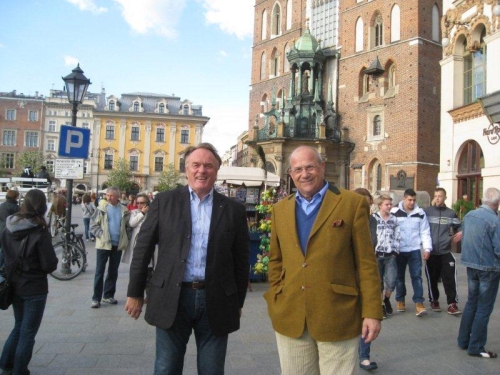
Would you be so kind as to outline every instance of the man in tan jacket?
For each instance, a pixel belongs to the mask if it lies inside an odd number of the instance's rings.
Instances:
[[[311,147],[301,146],[291,154],[289,172],[299,192],[277,203],[273,208],[269,270],[270,289],[263,295],[267,302],[269,315],[276,333],[282,373],[287,375],[354,374],[357,361],[357,350],[360,333],[367,343],[374,340],[380,332],[382,316],[379,275],[369,230],[369,207],[364,197],[349,191],[338,189],[324,180],[325,164],[317,151]]]

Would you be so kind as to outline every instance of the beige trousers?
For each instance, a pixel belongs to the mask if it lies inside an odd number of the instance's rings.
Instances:
[[[341,341],[331,342],[319,342],[313,339],[306,328],[300,338],[292,338],[276,333],[278,350],[282,375],[352,375],[356,374],[356,367],[358,355],[357,353],[359,337]]]

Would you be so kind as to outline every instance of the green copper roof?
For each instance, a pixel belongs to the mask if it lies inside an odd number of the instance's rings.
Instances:
[[[308,52],[315,52],[318,48],[319,44],[315,37],[310,33],[309,29],[306,29],[303,35],[299,38],[295,44],[295,48],[299,51]]]

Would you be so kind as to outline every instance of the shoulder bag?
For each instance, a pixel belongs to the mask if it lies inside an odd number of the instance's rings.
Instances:
[[[14,289],[11,283],[14,272],[24,252],[29,234],[23,238],[18,251],[17,256],[11,268],[6,276],[6,280],[0,285],[0,309],[5,310],[11,305],[14,297]]]

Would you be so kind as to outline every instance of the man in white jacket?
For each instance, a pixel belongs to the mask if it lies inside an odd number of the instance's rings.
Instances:
[[[406,267],[408,265],[414,293],[412,298],[415,304],[415,310],[416,316],[422,316],[427,314],[424,304],[422,277],[422,263],[421,246],[424,250],[424,259],[427,260],[432,249],[432,243],[429,224],[425,212],[416,203],[416,192],[412,189],[407,189],[404,193],[404,199],[395,207],[390,212],[397,217],[401,233],[400,251],[397,257],[398,274],[396,284],[396,291],[397,311],[402,312],[406,311],[405,301],[406,291],[405,279]]]

